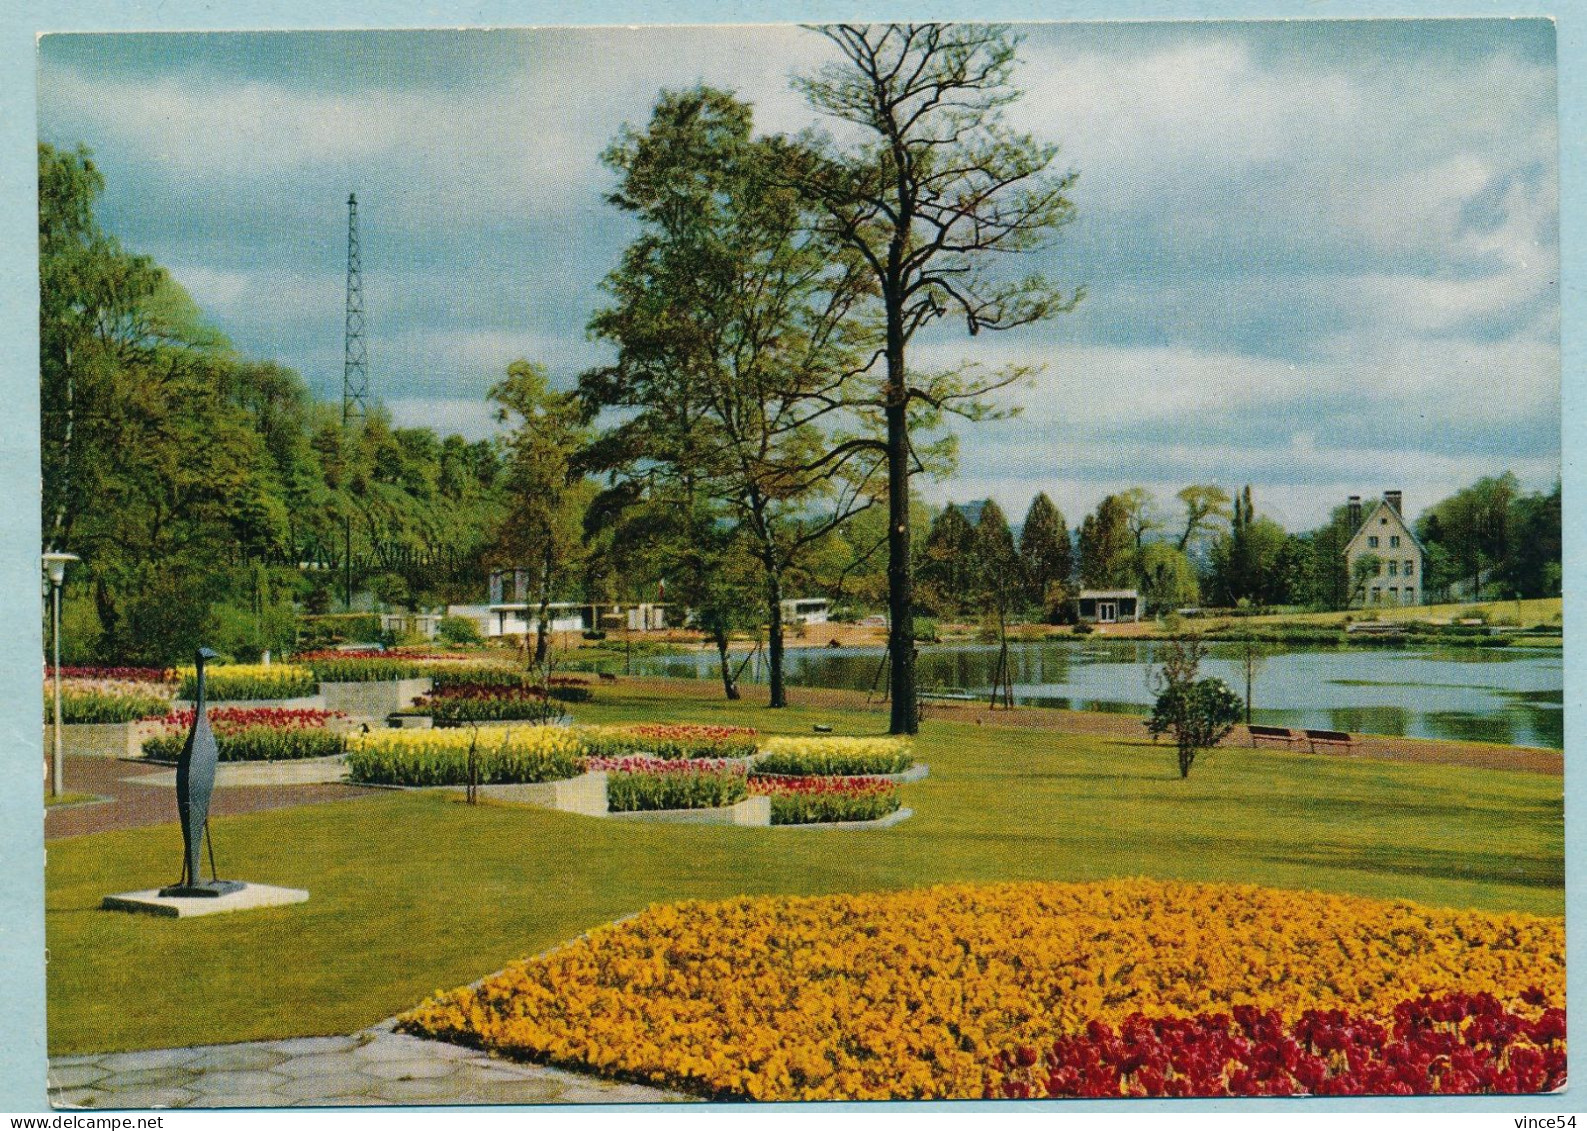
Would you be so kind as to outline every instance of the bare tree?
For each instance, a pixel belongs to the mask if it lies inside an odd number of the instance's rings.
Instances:
[[[905,354],[920,328],[946,315],[963,316],[969,334],[1023,326],[1072,309],[1082,293],[1065,293],[1036,273],[1013,279],[1001,268],[1003,257],[1039,250],[1074,214],[1067,193],[1077,175],[1048,173],[1058,148],[1006,127],[1001,111],[1022,95],[1011,83],[1018,40],[1002,25],[925,25],[819,26],[844,57],[795,82],[817,110],[863,130],[865,141],[844,150],[822,134],[808,133],[787,147],[785,166],[824,213],[823,227],[842,245],[855,252],[873,279],[885,332],[859,379],[886,365],[881,381],[849,381],[830,400],[834,410],[866,404],[885,417],[885,441],[860,435],[830,448],[813,462],[828,464],[881,448],[887,464],[892,733],[918,731],[909,524],[909,476],[923,465],[911,439],[911,429],[936,423],[945,412],[976,420],[992,413],[986,395],[1021,379],[1030,371],[1017,366],[990,373],[968,366],[930,375],[910,371]]]

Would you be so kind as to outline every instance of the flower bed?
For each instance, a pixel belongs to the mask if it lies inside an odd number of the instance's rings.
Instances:
[[[821,777],[805,778],[777,778],[751,777],[749,784],[750,794],[768,796],[771,800],[771,821],[773,825],[786,825],[877,820],[899,810],[901,803],[894,783],[882,779]]]
[[[219,665],[206,668],[208,698],[213,701],[262,700],[284,700],[316,695],[319,681],[310,667],[285,664],[266,665]],[[196,676],[193,667],[177,668],[181,683],[176,698],[191,701],[196,697]]]
[[[120,683],[153,684],[169,684],[175,681],[175,673],[168,669],[128,666],[75,666],[65,665],[60,669],[63,680],[77,680],[112,681]],[[46,664],[45,673],[47,679],[51,676],[53,668]]]
[[[1514,914],[1437,910],[1404,902],[1253,887],[1131,880],[1081,884],[1033,883],[946,887],[869,895],[749,898],[659,906],[463,989],[439,995],[401,1017],[402,1029],[715,1096],[774,1100],[964,1098],[1001,1094],[1016,1069],[1069,1064],[1066,1040],[1084,1039],[1097,1057],[1126,1063],[1118,1031],[1178,1019],[1204,1026],[1211,1042],[1219,1013],[1249,1019],[1223,1024],[1229,1042],[1247,1041],[1247,1051],[1215,1072],[1227,1092],[1254,1095],[1271,1084],[1306,1091],[1305,1079],[1268,1070],[1299,1058],[1304,1045],[1326,1054],[1333,1072],[1350,1065],[1340,1029],[1373,1023],[1398,1036],[1402,1017],[1417,1050],[1435,1047],[1419,1009],[1434,1011],[1430,1027],[1500,1035],[1502,1075],[1485,1077],[1463,1056],[1451,1069],[1472,1073],[1479,1087],[1547,1084],[1565,984],[1563,919]],[[1149,1090],[1145,1055],[1109,1095]],[[1428,1060],[1425,1090],[1466,1081]],[[1449,1003],[1449,996],[1490,994],[1504,1012]],[[1390,1087],[1364,1065],[1349,1080]],[[1546,1055],[1542,1077],[1532,1068],[1534,1046]],[[1163,1025],[1162,1042],[1192,1031]],[[1436,1020],[1440,1010],[1464,1015],[1460,1021]]]
[[[435,691],[440,692],[456,687],[508,689],[529,686],[533,681],[533,673],[522,667],[497,664],[472,664],[438,663],[424,665],[423,673],[431,678]]]
[[[758,733],[752,728],[688,724],[635,724],[623,726],[590,727],[585,729],[590,756],[618,758],[637,753],[647,753],[663,759],[682,760],[698,758],[731,759],[746,758],[756,752]]]
[[[854,776],[893,774],[907,770],[913,763],[912,750],[907,740],[894,738],[824,736],[820,737],[779,737],[769,738],[761,747],[761,752],[755,763],[755,772],[766,774]]]
[[[219,708],[207,711],[221,761],[278,761],[337,756],[344,753],[347,735],[327,728],[331,720],[342,717],[338,712],[266,708]],[[194,719],[194,710],[175,711],[158,720],[166,732],[145,738],[141,747],[145,758],[160,761],[175,761],[180,754]]]
[[[425,674],[422,666],[413,660],[376,655],[361,654],[325,656],[321,654],[312,654],[307,657],[298,657],[296,662],[312,670],[317,682],[352,683],[405,680],[418,678]]]
[[[628,812],[720,808],[738,803],[748,797],[747,775],[742,763],[711,759],[671,760],[633,757],[629,758],[589,758],[586,763],[587,769],[606,771],[608,808],[613,812]]]
[[[61,692],[62,724],[109,724],[126,723],[164,714],[170,707],[169,697],[158,693],[159,685],[150,683],[123,683],[118,686],[112,681],[63,680]],[[52,687],[47,683],[43,690],[44,720],[53,723],[54,700]]]
[[[465,785],[469,782],[469,749],[477,741],[478,780],[484,784],[533,783],[572,777],[583,771],[582,742],[571,728],[526,726],[522,728],[476,732],[472,730],[391,730],[349,735],[347,761],[351,781],[408,786]]]
[[[1389,1024],[1346,1010],[1308,1010],[1291,1026],[1275,1011],[1240,1005],[1232,1012],[1177,1019],[1129,1015],[1117,1031],[1103,1022],[1092,1022],[1083,1034],[1061,1037],[1042,1051],[1026,1045],[994,1057],[986,1098],[1161,1096],[1173,1097],[1327,1095],[1510,1094],[1547,1092],[1562,1086],[1566,1075],[1564,1009],[1549,1008],[1536,1018],[1506,1009],[1491,993],[1453,993],[1400,1002]],[[1538,990],[1532,1004],[1543,1002]]]

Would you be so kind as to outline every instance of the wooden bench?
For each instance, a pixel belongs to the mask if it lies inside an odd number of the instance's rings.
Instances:
[[[1309,743],[1311,752],[1316,754],[1318,745],[1342,747],[1348,750],[1356,749],[1359,741],[1349,733],[1327,730],[1306,729],[1304,733],[1306,739]]]
[[[1249,724],[1248,729],[1251,740],[1251,744],[1254,748],[1260,741],[1266,741],[1281,742],[1288,746],[1300,736],[1287,727],[1270,726],[1255,724]]]

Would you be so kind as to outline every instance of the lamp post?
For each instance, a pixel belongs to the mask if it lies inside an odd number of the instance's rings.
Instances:
[[[81,559],[75,554],[50,552],[42,555],[43,566],[52,589],[53,670],[53,715],[54,719],[51,785],[51,796],[58,797],[62,794],[64,771],[60,669],[60,595],[67,563]]]

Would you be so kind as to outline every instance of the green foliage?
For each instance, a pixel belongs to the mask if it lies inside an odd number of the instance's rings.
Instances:
[[[698,769],[656,772],[608,771],[607,794],[609,810],[615,812],[716,808],[735,804],[748,796],[747,779],[743,771]]]
[[[1272,520],[1255,514],[1251,489],[1249,484],[1235,501],[1229,533],[1215,540],[1211,550],[1212,599],[1215,604],[1228,607],[1242,602],[1261,607],[1284,604],[1290,600],[1287,584],[1288,573],[1299,567],[1298,551],[1291,549],[1289,566],[1282,564],[1288,537],[1282,527]]]
[[[929,609],[942,616],[959,616],[970,604],[974,593],[976,545],[975,529],[957,508],[950,502],[933,519],[919,557],[916,597]]]
[[[1116,495],[1109,495],[1100,502],[1095,513],[1084,517],[1079,536],[1079,576],[1082,587],[1101,589],[1119,588],[1136,584],[1131,556],[1135,548],[1129,524],[1129,511],[1124,500]]]
[[[78,724],[108,724],[125,723],[145,718],[162,716],[170,709],[170,701],[164,697],[136,694],[115,694],[98,691],[73,689],[62,686],[61,703],[63,725]],[[52,689],[47,682],[44,691],[44,721],[48,724],[54,720],[54,702]]]
[[[1217,745],[1243,717],[1243,700],[1221,680],[1216,678],[1198,679],[1199,665],[1207,650],[1198,637],[1169,640],[1165,643],[1159,666],[1152,676],[1156,699],[1146,728],[1154,737],[1169,733],[1174,736],[1180,777],[1187,778],[1198,753]]]
[[[344,752],[346,745],[345,734],[318,727],[297,727],[285,728],[258,726],[215,735],[220,761],[277,761],[338,756]],[[144,741],[142,751],[145,758],[158,761],[175,762],[180,754],[187,737],[185,732],[152,736]]]
[[[453,646],[484,644],[484,638],[477,623],[473,618],[462,616],[443,616],[438,623],[437,630],[438,637],[442,643]]]
[[[1022,527],[1019,547],[1020,573],[1024,588],[1024,598],[1028,605],[1039,610],[1044,618],[1049,619],[1063,602],[1073,568],[1073,550],[1064,516],[1045,493],[1038,493],[1032,501]]]
[[[1144,545],[1131,556],[1138,589],[1148,611],[1163,612],[1197,604],[1199,592],[1195,570],[1186,554],[1168,542],[1152,542]]]

